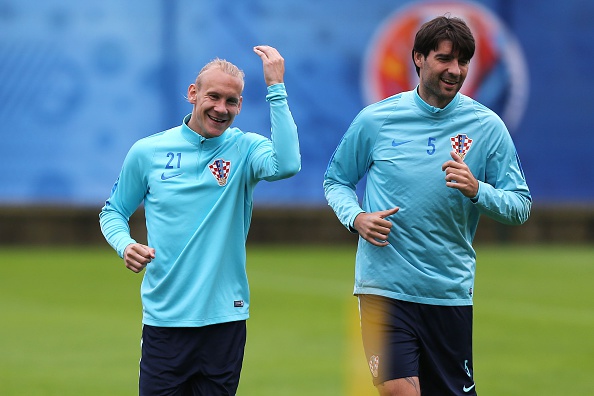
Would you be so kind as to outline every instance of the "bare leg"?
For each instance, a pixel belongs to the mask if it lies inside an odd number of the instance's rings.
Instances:
[[[408,378],[403,378],[387,381],[377,386],[380,396],[421,396],[419,381],[418,377],[406,377]]]

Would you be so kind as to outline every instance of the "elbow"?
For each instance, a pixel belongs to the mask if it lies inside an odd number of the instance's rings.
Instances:
[[[529,214],[521,214],[508,221],[507,224],[513,226],[518,226],[523,224],[528,220],[529,216]]]
[[[529,219],[531,213],[532,199],[529,195],[527,198],[526,196],[524,203],[523,210],[519,217],[519,221],[518,225],[523,224]]]
[[[298,162],[297,160],[294,165],[290,168],[288,170],[289,177],[296,175],[301,169],[301,162],[299,158]]]
[[[300,171],[301,167],[300,164],[299,166],[288,168],[279,173],[279,177],[282,179],[284,179],[289,178],[294,176]]]
[[[521,207],[516,213],[513,217],[509,223],[511,225],[521,225],[523,224],[529,219],[531,211],[531,206],[532,202],[531,199],[526,199]]]
[[[517,217],[517,221],[516,225],[521,225],[525,223],[529,219],[530,215],[530,208],[527,209],[527,210],[522,213]]]
[[[297,159],[286,164],[281,168],[278,169],[278,177],[282,179],[287,178],[289,178],[296,175],[301,169],[301,163],[300,158],[297,158]]]

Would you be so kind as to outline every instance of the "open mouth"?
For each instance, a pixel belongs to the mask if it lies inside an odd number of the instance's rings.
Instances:
[[[448,85],[449,85],[453,86],[457,84],[459,82],[456,80],[451,80],[443,78],[440,80],[442,81]]]
[[[209,118],[213,121],[217,123],[222,123],[226,122],[226,120],[211,116],[212,115],[208,115]]]

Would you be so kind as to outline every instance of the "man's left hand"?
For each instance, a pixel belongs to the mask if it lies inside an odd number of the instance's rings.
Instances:
[[[450,152],[452,159],[446,162],[442,165],[442,171],[445,171],[446,175],[445,179],[446,181],[446,186],[452,188],[457,189],[464,195],[469,198],[474,198],[478,193],[479,184],[467,165],[464,162],[460,156],[453,150]]]
[[[263,64],[264,78],[267,85],[268,86],[284,82],[284,59],[276,49],[270,46],[261,45],[254,47],[254,51],[262,60]]]

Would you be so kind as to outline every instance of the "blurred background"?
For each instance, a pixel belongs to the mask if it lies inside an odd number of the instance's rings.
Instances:
[[[273,241],[288,233],[281,232],[286,226],[293,230],[290,240],[352,241],[326,205],[321,182],[329,157],[354,117],[363,106],[418,84],[410,56],[411,43],[420,23],[448,12],[466,20],[475,34],[478,49],[463,91],[496,111],[505,121],[515,141],[534,200],[533,216],[524,227],[509,230],[485,220],[477,236],[479,240],[542,242],[551,240],[578,241],[594,239],[594,169],[590,157],[594,119],[590,59],[594,51],[594,2],[588,0],[545,1],[537,0],[448,1],[444,2],[369,0],[365,2],[339,0],[286,2],[270,0],[235,1],[145,0],[141,1],[91,0],[80,2],[61,0],[0,0],[0,164],[2,171],[0,187],[0,243],[100,242],[96,217],[118,175],[125,154],[136,139],[176,126],[191,109],[183,97],[202,65],[216,57],[225,58],[246,71],[243,111],[235,122],[239,128],[269,136],[270,126],[260,59],[252,52],[253,45],[268,44],[277,47],[286,60],[286,81],[290,106],[299,129],[303,166],[299,175],[278,183],[261,183],[256,190],[252,240]],[[136,224],[143,227],[141,210]]]
[[[526,395],[593,394],[594,302],[594,167],[591,158],[594,117],[594,79],[591,72],[594,55],[594,0],[485,0],[481,1],[333,0],[280,1],[276,0],[0,0],[0,371],[0,395],[135,395],[141,310],[138,292],[141,277],[129,272],[101,235],[97,216],[109,194],[128,149],[136,140],[180,124],[192,108],[183,98],[202,66],[215,57],[225,58],[246,71],[243,108],[235,123],[243,130],[270,136],[269,112],[260,59],[251,50],[260,43],[277,47],[285,59],[289,104],[299,129],[303,169],[296,177],[273,183],[262,182],[256,189],[254,214],[248,242],[248,269],[254,304],[240,392],[245,395],[272,396],[314,395],[375,396],[360,343],[357,303],[351,294],[356,236],[345,230],[325,202],[321,181],[329,159],[353,118],[365,105],[417,85],[410,53],[414,34],[422,22],[447,13],[464,18],[475,34],[477,50],[463,91],[493,109],[504,119],[515,142],[534,200],[531,218],[521,227],[508,227],[483,217],[476,236],[479,264],[475,339],[480,392],[485,395]],[[131,219],[132,234],[139,242],[146,242],[142,207]]]

